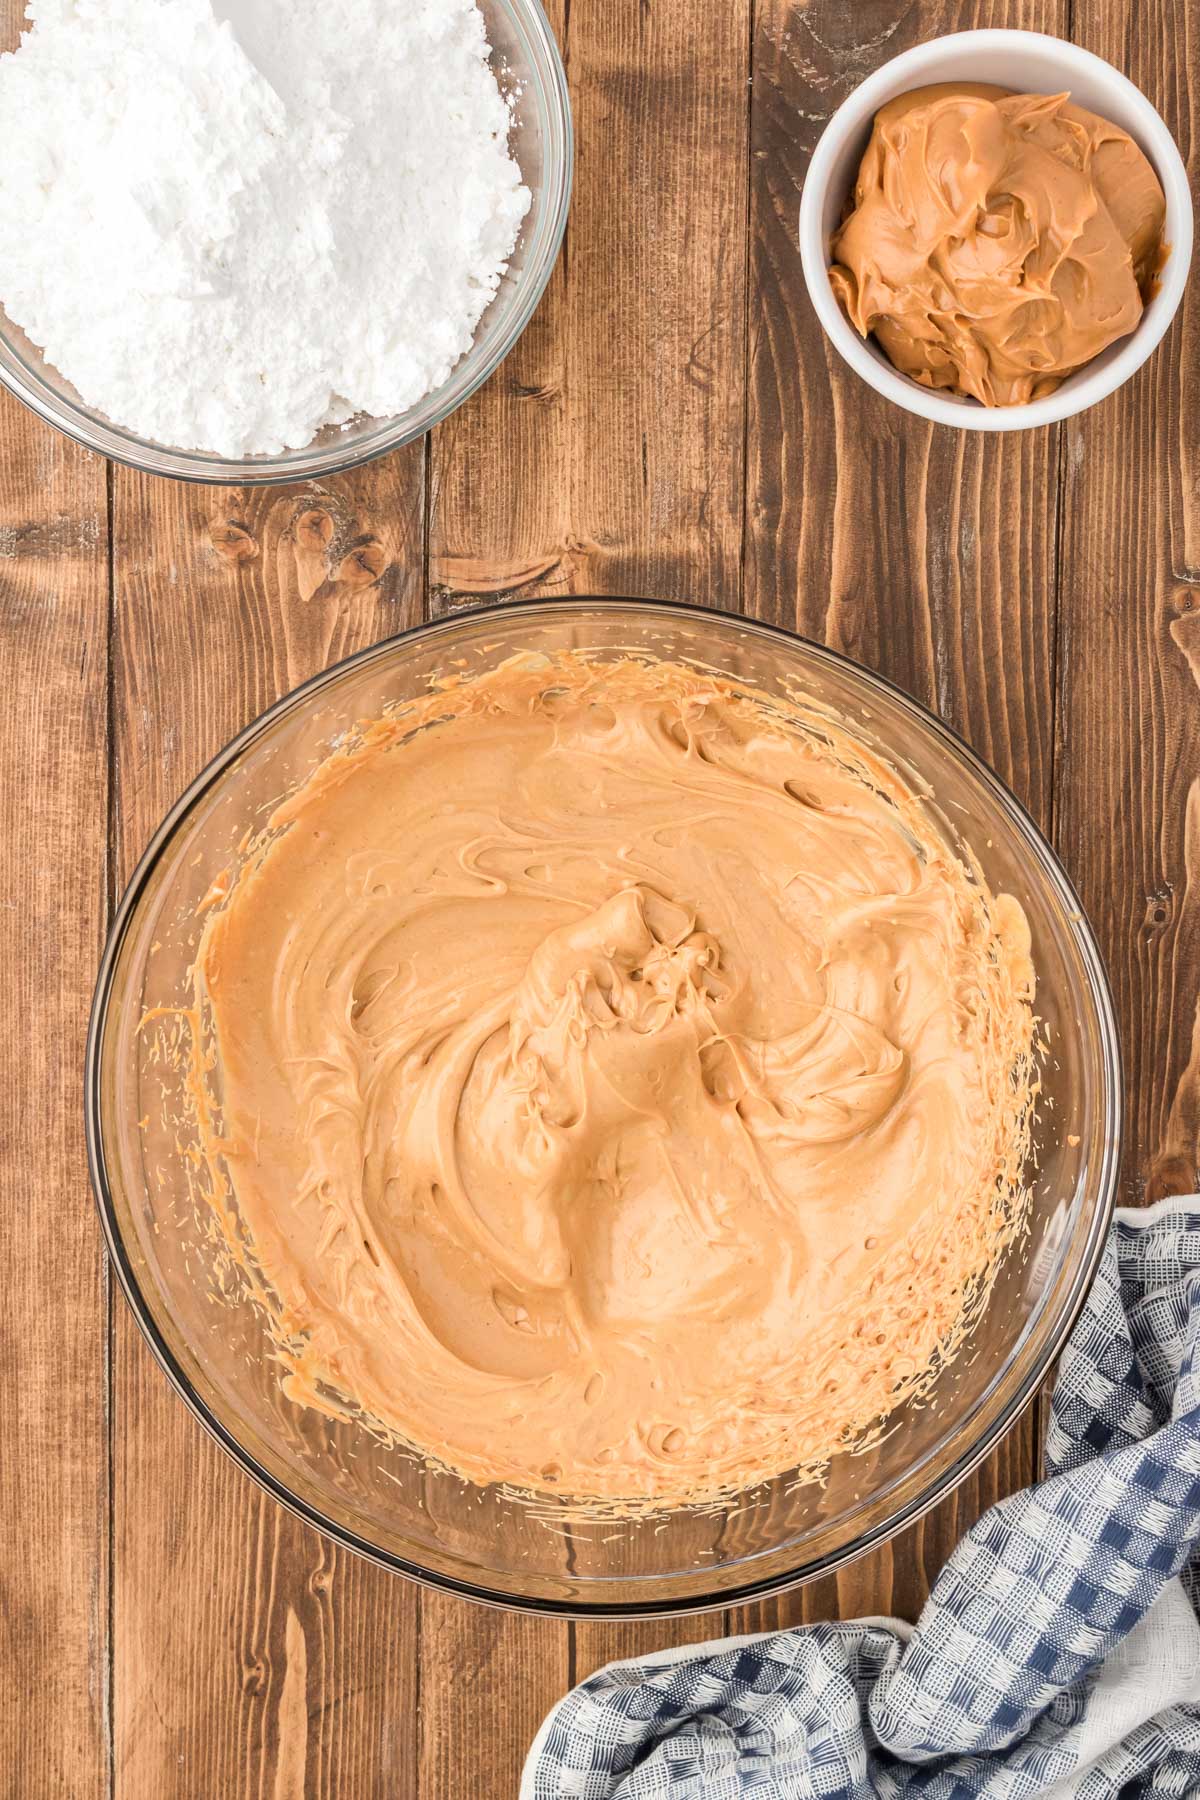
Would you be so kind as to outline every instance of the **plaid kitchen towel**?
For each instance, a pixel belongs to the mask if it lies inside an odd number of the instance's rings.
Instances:
[[[1200,1202],[1200,1197],[1118,1214],[1093,1291],[1059,1366],[1046,1451],[1047,1479],[991,1508],[954,1551],[915,1628],[888,1619],[821,1625],[716,1642],[611,1665],[579,1685],[548,1716],[526,1761],[520,1800],[873,1800],[877,1796],[1116,1799],[1200,1795],[1200,1318]]]

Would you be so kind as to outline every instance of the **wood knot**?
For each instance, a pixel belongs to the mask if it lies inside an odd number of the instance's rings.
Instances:
[[[431,564],[431,597],[436,611],[447,611],[465,605],[478,605],[482,599],[514,598],[533,588],[569,587],[575,568],[574,555],[580,553],[581,546],[568,542],[544,555],[533,555],[522,561],[501,565],[487,559],[468,555],[445,555],[434,558]]]
[[[257,541],[246,525],[234,519],[215,519],[210,525],[209,531],[210,541],[215,552],[228,562],[234,565],[252,560],[259,555],[259,547]]]
[[[1144,930],[1148,941],[1167,927],[1171,922],[1173,910],[1173,896],[1169,887],[1163,886],[1148,895],[1144,919]]]
[[[243,1663],[241,1673],[242,1690],[247,1696],[256,1697],[263,1692],[267,1683],[267,1668],[262,1659],[252,1658]]]
[[[351,549],[341,561],[334,572],[333,578],[347,587],[361,589],[375,585],[382,577],[388,566],[388,556],[383,546],[376,538],[370,538]]]
[[[298,549],[322,556],[327,551],[335,536],[335,522],[330,512],[324,507],[311,507],[300,513],[294,522],[293,533]]]
[[[524,383],[514,380],[511,391],[515,398],[539,400],[549,399],[558,395],[560,388],[558,381],[552,380],[541,383]]]

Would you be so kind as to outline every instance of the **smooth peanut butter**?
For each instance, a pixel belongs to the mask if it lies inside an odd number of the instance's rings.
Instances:
[[[697,669],[627,659],[606,665],[575,655],[519,658],[367,726],[288,797],[205,923],[193,974],[204,1035],[204,1147],[241,1219],[295,1398],[346,1405],[469,1478],[608,1501],[671,1502],[709,1498],[794,1467],[808,1474],[873,1428],[955,1352],[1022,1217],[1031,1084],[1032,974],[1024,916],[955,858],[919,798],[827,715],[798,702],[793,717]]]
[[[1125,132],[1060,95],[1024,95],[981,84],[922,88],[893,100],[879,112],[858,175],[851,209],[832,243],[831,285],[860,335],[873,333],[894,366],[926,387],[950,389],[990,406],[1015,406],[1043,396],[1138,324],[1161,260],[1166,201],[1149,159]]]

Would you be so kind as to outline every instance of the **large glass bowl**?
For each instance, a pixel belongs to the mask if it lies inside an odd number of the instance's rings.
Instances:
[[[539,0],[478,0],[493,51],[492,65],[503,92],[511,98],[514,119],[509,143],[533,199],[504,278],[480,321],[471,346],[444,382],[406,412],[386,419],[360,416],[343,427],[328,426],[304,449],[238,459],[164,445],[130,432],[90,407],[0,308],[0,381],[41,418],[97,453],[151,473],[213,484],[262,485],[317,479],[360,465],[426,433],[464,402],[493,372],[527,327],[549,280],[564,236],[573,170],[572,122],[565,73],[557,42]],[[0,50],[16,48],[16,36],[6,43],[0,30]]]
[[[828,650],[768,626],[705,610],[641,601],[575,600],[489,608],[420,627],[347,660],[286,697],[238,736],[193,783],[158,830],[122,901],[100,971],[87,1052],[87,1129],[91,1166],[110,1249],[126,1294],[155,1353],[189,1405],[235,1459],[276,1497],[342,1543],[394,1569],[483,1600],[548,1612],[616,1615],[695,1610],[777,1590],[830,1569],[885,1539],[944,1495],[994,1447],[1038,1386],[1074,1321],[1099,1257],[1112,1205],[1118,1163],[1120,1068],[1112,1008],[1097,948],[1066,875],[1021,806],[958,738],[904,694]],[[181,1077],[160,1059],[155,1034],[139,1027],[147,1012],[181,1002],[196,934],[196,910],[218,870],[236,867],[244,835],[349,727],[425,691],[438,673],[492,667],[515,652],[568,647],[611,658],[628,649],[697,660],[783,699],[798,686],[842,715],[853,731],[933,796],[930,811],[951,841],[969,844],[993,890],[1015,894],[1031,923],[1042,1031],[1049,1047],[1035,1133],[1032,1215],[1027,1241],[1008,1254],[974,1338],[922,1403],[898,1411],[887,1436],[868,1453],[835,1458],[826,1484],[795,1487],[779,1477],[742,1509],[677,1511],[637,1523],[575,1526],[552,1498],[534,1503],[427,1468],[354,1423],[335,1422],[285,1399],[257,1310],[219,1297],[211,1247],[195,1223],[179,1145],[164,1116],[182,1108]]]

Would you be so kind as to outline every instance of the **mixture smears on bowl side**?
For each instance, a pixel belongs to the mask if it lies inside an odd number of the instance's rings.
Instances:
[[[1028,927],[1015,901],[990,895],[948,849],[918,798],[826,716],[790,720],[727,683],[679,665],[520,658],[367,727],[284,801],[201,936],[193,976],[222,1110],[203,1127],[210,1167],[232,1195],[266,1286],[294,1397],[327,1407],[333,1394],[465,1476],[609,1501],[698,1501],[795,1467],[808,1474],[867,1433],[961,1344],[1002,1252],[1021,1228],[1034,1064]]]

